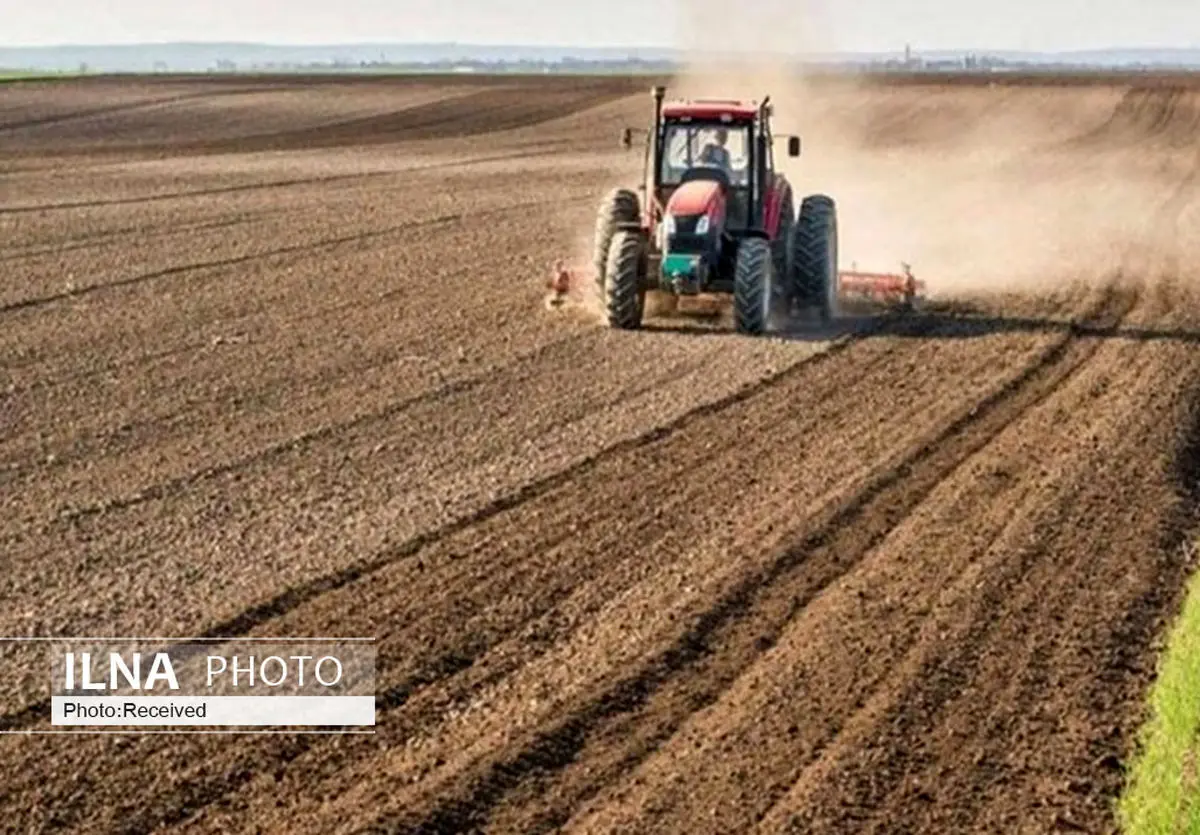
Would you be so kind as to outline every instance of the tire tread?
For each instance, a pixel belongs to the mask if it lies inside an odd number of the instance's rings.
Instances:
[[[608,254],[604,295],[607,320],[610,327],[629,330],[640,328],[642,322],[644,295],[640,283],[640,273],[643,247],[640,234],[629,231],[618,230],[613,236]]]
[[[740,333],[754,335],[762,334],[767,327],[766,294],[771,292],[769,277],[772,269],[771,249],[769,242],[761,238],[749,238],[741,242],[737,255],[734,280],[734,314],[736,330]]]

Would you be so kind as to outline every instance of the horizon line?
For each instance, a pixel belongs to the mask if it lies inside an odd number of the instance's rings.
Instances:
[[[699,51],[675,45],[623,43],[601,44],[467,41],[447,40],[414,41],[373,39],[320,42],[301,42],[258,40],[161,40],[102,42],[64,42],[39,44],[21,43],[0,43],[0,49],[26,50],[97,48],[139,48],[172,46],[296,48],[304,49],[386,47],[460,47],[464,48],[608,51],[612,50],[641,51],[651,50],[685,55]],[[772,52],[773,55],[800,54],[836,54],[880,55],[902,53],[910,45],[914,54],[940,53],[1004,52],[1021,54],[1066,55],[1085,53],[1143,51],[1166,52],[1200,51],[1199,44],[1188,46],[1168,46],[1133,44],[1055,49],[1032,49],[1016,47],[990,46],[921,47],[916,44],[904,44],[882,49],[852,48],[793,53]],[[749,50],[729,50],[730,54]],[[718,50],[703,50],[710,52],[722,52]]]

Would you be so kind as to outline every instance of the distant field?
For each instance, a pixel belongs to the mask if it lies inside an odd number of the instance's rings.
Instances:
[[[76,73],[42,71],[32,70],[8,69],[0,69],[0,82],[5,82],[31,80],[59,79],[72,78],[78,77]]]

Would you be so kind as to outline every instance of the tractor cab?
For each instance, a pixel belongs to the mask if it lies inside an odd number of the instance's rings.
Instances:
[[[706,195],[721,196],[728,209],[728,229],[743,229],[747,226],[751,186],[751,149],[753,133],[753,123],[698,121],[686,118],[664,121],[662,132],[662,150],[655,195],[662,206],[669,206],[680,189],[688,194],[688,199],[674,202],[693,204],[693,208],[703,209]]]
[[[774,149],[770,126],[771,107],[768,99],[761,103],[710,99],[662,103],[660,88],[656,88],[656,116],[652,149],[652,186],[656,204],[665,210],[675,199],[678,191],[690,192],[688,203],[695,203],[695,195],[716,190],[728,204],[728,214],[724,219],[726,233],[736,235],[765,226],[764,203],[775,183]],[[790,137],[788,147],[789,156],[799,155],[799,138]],[[689,186],[693,182],[708,183],[707,187]]]
[[[778,230],[765,228],[774,220],[768,216],[767,199],[776,187],[768,103],[713,100],[664,102],[656,99],[656,117],[647,162],[647,187],[653,197],[649,223],[663,255],[663,270],[673,291],[685,295],[711,289],[724,289],[729,282],[741,240],[750,234],[774,239]]]

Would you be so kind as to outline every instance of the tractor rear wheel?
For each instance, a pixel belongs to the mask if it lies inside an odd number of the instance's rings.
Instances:
[[[791,252],[793,227],[796,221],[793,199],[790,193],[783,200],[775,236],[771,241],[771,250],[776,276],[780,279],[778,288],[782,295],[788,295],[789,287],[786,278],[789,274],[789,269],[792,258]]]
[[[773,302],[776,310],[785,314],[789,313],[794,295],[794,289],[790,280],[792,259],[792,236],[796,218],[792,195],[789,191],[782,203],[775,236],[770,243],[775,280],[772,287],[775,298]]]
[[[643,316],[645,292],[641,285],[641,272],[643,256],[643,246],[640,234],[632,231],[618,230],[613,236],[609,247],[605,273],[604,292],[607,320],[611,327],[630,330],[640,328]]]
[[[610,191],[602,201],[596,215],[593,260],[593,270],[598,289],[603,292],[611,241],[620,223],[637,223],[640,219],[640,210],[638,197],[633,191],[619,188]]]
[[[836,314],[837,298],[838,239],[836,204],[833,199],[824,195],[813,195],[804,199],[793,233],[793,286],[795,295],[801,306],[818,307],[823,319],[827,320]]]
[[[770,243],[762,238],[746,238],[738,247],[734,278],[734,313],[736,330],[740,333],[752,335],[762,334],[766,330],[775,298],[775,275]]]

